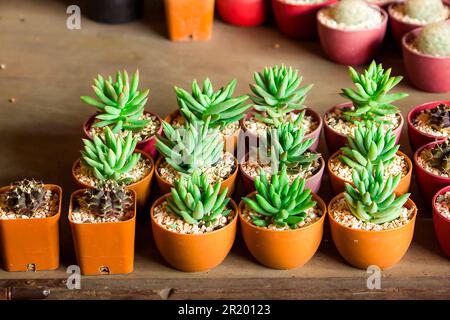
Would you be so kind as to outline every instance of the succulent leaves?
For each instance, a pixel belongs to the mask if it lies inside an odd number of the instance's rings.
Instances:
[[[43,183],[39,181],[25,179],[23,180],[12,183],[9,190],[6,195],[6,201],[10,209],[15,213],[19,215],[24,215],[30,217],[38,210],[42,208],[46,205],[46,195],[47,191]]]
[[[266,67],[263,72],[255,72],[254,75],[255,84],[251,84],[250,87],[254,95],[250,97],[254,104],[256,110],[267,114],[267,116],[259,113],[254,114],[256,118],[265,123],[276,126],[283,122],[286,114],[295,110],[300,110],[304,108],[303,104],[307,94],[313,85],[304,86],[299,88],[302,78],[298,74],[298,70],[293,70],[292,67],[287,68],[285,65],[268,68]]]
[[[141,154],[134,152],[137,142],[137,137],[132,137],[132,132],[128,132],[124,137],[120,134],[114,134],[109,127],[105,127],[103,137],[93,133],[93,140],[83,139],[85,149],[81,152],[84,163],[91,168],[96,178],[102,181],[111,179],[123,183],[128,183],[132,180],[128,178],[123,178],[123,175],[133,169],[140,159]]]
[[[293,229],[297,227],[300,222],[304,221],[307,215],[306,210],[313,208],[317,203],[312,200],[311,189],[304,189],[306,180],[297,178],[290,186],[286,169],[287,168],[283,168],[280,173],[272,176],[270,183],[265,173],[262,169],[258,178],[257,176],[254,183],[257,193],[253,199],[245,197],[242,199],[249,208],[259,214],[251,216],[253,222],[256,226],[265,227],[274,224],[279,227],[284,227],[288,226]]]
[[[366,71],[362,74],[358,74],[355,69],[349,66],[349,73],[357,89],[343,88],[340,95],[351,100],[355,109],[343,111],[347,119],[352,122],[360,120],[370,120],[379,123],[384,123],[383,119],[386,115],[395,114],[399,112],[398,108],[391,103],[409,96],[405,93],[388,93],[402,80],[402,76],[390,77],[391,69],[385,71],[380,63],[378,66],[374,60]]]
[[[199,170],[195,170],[191,176],[183,176],[174,182],[174,187],[171,188],[171,196],[167,198],[167,210],[179,216],[186,222],[190,224],[196,225],[201,223],[207,226],[214,225],[219,218],[228,216],[231,211],[226,208],[230,199],[226,197],[227,192],[227,188],[221,191],[219,182],[213,185],[210,184],[205,173],[201,174]]]
[[[442,104],[440,104],[434,108],[424,110],[425,113],[429,115],[429,122],[432,127],[437,130],[440,130],[445,129],[450,127],[450,105]]]
[[[446,173],[450,173],[450,144],[447,139],[446,141],[436,145],[431,151],[431,156],[430,163],[432,167],[436,168],[441,171]]]
[[[107,126],[113,127],[113,132],[117,133],[123,130],[136,131],[140,131],[148,124],[149,120],[142,119],[144,111],[144,107],[148,99],[149,89],[142,92],[138,91],[139,77],[139,71],[135,71],[130,84],[128,73],[124,69],[123,73],[118,71],[114,82],[111,76],[106,79],[99,75],[94,80],[94,84],[92,87],[95,93],[96,98],[85,96],[80,97],[82,101],[97,108],[100,112],[95,118],[100,121],[94,123],[93,126],[101,128]]]

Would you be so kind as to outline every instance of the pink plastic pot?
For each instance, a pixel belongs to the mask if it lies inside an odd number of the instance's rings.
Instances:
[[[404,35],[410,31],[420,27],[423,25],[412,23],[411,23],[400,20],[393,15],[393,7],[397,5],[398,5],[398,3],[394,3],[390,5],[389,4],[388,11],[390,23],[390,26],[394,40],[398,47],[401,48],[402,44],[402,39]]]
[[[414,153],[414,167],[419,187],[423,196],[423,197],[428,204],[432,203],[432,200],[435,194],[441,189],[449,185],[450,185],[450,178],[442,177],[429,172],[419,165],[418,161],[418,157],[424,149],[433,147],[443,141],[439,141],[435,142],[432,142],[421,147]]]
[[[371,1],[368,3],[375,5],[376,5],[385,9],[389,6],[394,3],[398,3],[403,1],[401,0],[393,0],[391,1],[377,1],[375,2]]]
[[[360,30],[341,30],[332,28],[324,24],[318,18],[318,28],[319,36],[322,48],[328,58],[340,64],[349,65],[359,65],[368,63],[372,60],[379,50],[383,42],[386,33],[388,16],[385,10],[381,8],[379,8],[383,16],[383,21],[380,26],[372,29]]]
[[[351,107],[353,103],[349,102],[339,104],[333,107],[326,112],[324,116],[324,129],[326,142],[328,149],[330,155],[334,153],[347,144],[347,136],[337,132],[330,127],[327,123],[327,117],[335,108],[340,109],[347,107]],[[395,143],[399,142],[404,122],[403,117],[400,112],[399,114],[400,118],[400,122],[399,126],[395,129],[393,131],[397,138]]]
[[[402,44],[405,69],[409,79],[414,86],[424,91],[437,93],[444,92],[450,92],[450,57],[434,57],[416,52],[411,49],[408,44],[412,42],[414,38],[418,35],[421,29],[416,29],[408,33],[403,37]]]
[[[450,220],[437,211],[436,202],[438,196],[446,193],[450,190],[450,186],[447,186],[437,192],[434,196],[432,201],[433,209],[433,222],[436,235],[439,243],[442,249],[448,258],[450,258]]]
[[[222,19],[229,24],[238,26],[247,27],[257,26],[263,24],[266,19],[267,13],[267,0],[216,0],[218,12]]]
[[[309,4],[305,3],[293,4],[289,4],[282,0],[272,0],[272,5],[275,17],[279,30],[288,37],[303,40],[308,40],[317,38],[317,22],[316,17],[317,11],[324,7],[337,2],[337,0],[331,0],[320,3],[313,3]]]
[[[155,147],[156,142],[156,138],[157,137],[153,136],[148,139],[138,142],[136,149],[144,152],[149,154],[153,159],[155,159],[157,155],[157,151]],[[91,132],[91,127],[95,119],[96,113],[89,118],[87,119],[83,125],[83,129],[84,135],[89,139],[93,138],[92,137],[90,130]],[[152,112],[146,111],[145,112],[146,114],[150,114],[154,116],[159,120],[161,124],[160,127],[157,132],[160,134],[162,133],[162,120],[159,116]]]
[[[313,193],[318,193],[321,185],[322,180],[325,167],[325,162],[321,156],[320,160],[320,167],[319,171],[312,176],[307,179],[305,184],[305,188],[311,189]],[[241,174],[244,186],[246,193],[250,193],[255,191],[254,183],[254,179],[247,174],[242,168],[242,164],[243,160],[239,163],[239,170]],[[248,159],[249,155],[247,154],[244,159]]]
[[[443,140],[445,138],[431,135],[431,134],[424,133],[420,131],[413,126],[413,120],[421,111],[433,108],[440,104],[446,104],[450,105],[450,101],[437,101],[433,102],[429,102],[415,107],[410,110],[407,116],[408,133],[411,147],[414,152],[420,147],[426,144],[439,140]]]

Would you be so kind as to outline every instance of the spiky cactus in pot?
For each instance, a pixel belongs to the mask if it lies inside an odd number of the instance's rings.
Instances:
[[[428,109],[424,111],[429,117],[429,122],[432,127],[437,130],[441,130],[446,129],[450,127],[450,105],[443,104],[439,104],[439,105],[432,109]]]
[[[429,55],[439,57],[450,57],[450,23],[447,21],[443,21],[441,22],[433,23],[428,25],[423,28],[415,40],[415,44],[418,50],[423,53]]]
[[[450,173],[450,143],[447,139],[446,141],[436,145],[434,147],[431,151],[431,154],[430,165],[435,168],[445,173]]]
[[[406,0],[404,6],[405,14],[410,17],[427,23],[439,21],[445,19],[446,12],[445,7],[442,0]]]
[[[41,181],[37,181],[33,179],[25,179],[12,183],[9,190],[6,195],[6,201],[9,208],[16,214],[31,217],[36,211],[45,207],[46,203],[46,197],[47,191],[44,185]]]
[[[338,23],[348,26],[356,26],[361,24],[367,21],[373,20],[376,12],[366,1],[362,0],[343,0],[331,8],[330,13],[331,17]]]

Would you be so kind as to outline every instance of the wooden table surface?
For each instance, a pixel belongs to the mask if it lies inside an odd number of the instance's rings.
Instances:
[[[88,298],[143,298],[147,299],[206,298],[260,298],[311,299],[323,298],[360,299],[427,298],[450,299],[450,263],[439,249],[434,233],[429,208],[423,204],[414,179],[412,188],[413,198],[420,208],[414,239],[409,251],[400,263],[389,270],[382,271],[381,290],[368,290],[366,284],[368,274],[345,263],[334,248],[328,233],[316,255],[305,267],[287,271],[271,270],[260,265],[252,258],[239,235],[231,252],[222,265],[209,272],[192,274],[176,271],[165,264],[154,247],[147,211],[140,213],[137,221],[135,272],[130,275],[83,277],[81,290],[67,290],[65,283],[67,265],[76,264],[70,232],[67,221],[68,198],[74,187],[70,172],[73,161],[80,155],[82,122],[95,111],[80,101],[79,95],[91,95],[90,85],[96,74],[114,74],[117,69],[140,70],[143,88],[151,88],[148,109],[164,116],[176,108],[173,85],[189,88],[190,81],[209,76],[215,84],[222,85],[234,77],[238,80],[237,93],[248,93],[253,72],[268,66],[282,63],[296,67],[304,76],[304,82],[315,84],[305,103],[323,115],[326,110],[343,100],[338,94],[342,86],[351,86],[346,67],[332,63],[323,57],[318,42],[296,42],[285,38],[271,25],[248,29],[229,26],[216,19],[213,38],[207,42],[173,43],[167,40],[162,4],[147,0],[144,17],[140,20],[126,25],[103,25],[82,17],[81,30],[67,30],[66,23],[68,1],[45,1],[18,0],[0,2],[0,63],[6,66],[0,70],[0,186],[25,177],[36,177],[63,186],[64,196],[61,236],[61,267],[56,272],[10,273],[0,270],[0,299],[12,292],[13,298],[27,297],[46,287],[51,288],[49,299]],[[414,89],[406,80],[398,87],[411,95],[398,103],[404,116],[411,107],[421,103],[450,97],[444,94],[427,94]],[[394,69],[392,74],[405,74],[400,53],[387,43],[377,60]],[[401,142],[403,151],[411,156],[405,125]],[[326,200],[331,199],[326,176],[320,193]],[[327,156],[324,138],[319,148]]]

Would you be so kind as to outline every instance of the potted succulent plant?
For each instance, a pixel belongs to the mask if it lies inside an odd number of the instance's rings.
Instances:
[[[211,39],[214,14],[214,0],[165,0],[165,6],[167,23],[169,38],[173,41],[185,40],[189,39],[198,40],[206,40]]]
[[[211,185],[206,174],[197,170],[190,176],[182,176],[175,181],[170,193],[164,195],[155,201],[151,208],[151,223],[156,246],[163,257],[170,265],[182,271],[193,272],[206,271],[215,267],[223,261],[233,245],[236,233],[237,219],[237,205],[227,195],[227,187],[220,191],[221,187],[219,181]]]
[[[259,175],[261,170],[270,176],[278,173],[280,167],[286,166],[289,181],[293,182],[296,178],[305,179],[306,183],[306,187],[315,193],[319,192],[325,165],[324,161],[320,153],[308,150],[315,143],[314,139],[304,139],[305,131],[303,128],[299,128],[299,122],[301,122],[306,111],[302,111],[294,122],[281,124],[278,128],[273,128],[267,131],[267,135],[264,139],[260,139],[260,144],[259,148],[254,148],[240,163],[240,171],[242,175],[245,190],[249,193],[255,191],[255,180]]]
[[[310,40],[317,37],[317,24],[316,15],[319,9],[337,2],[337,0],[271,0],[274,14],[279,30],[288,37],[303,40]]]
[[[203,88],[200,87],[195,79],[192,84],[192,94],[181,88],[175,86],[175,91],[177,98],[179,109],[167,116],[165,120],[175,127],[182,127],[186,122],[199,121],[204,121],[210,116],[210,127],[219,129],[224,141],[224,147],[226,151],[234,154],[237,147],[240,131],[240,122],[251,105],[247,104],[248,96],[244,95],[236,97],[233,96],[237,83],[236,79],[231,81],[225,86],[214,92],[213,86],[208,77],[203,81]]]
[[[430,23],[447,20],[450,16],[450,12],[449,7],[442,2],[442,0],[406,0],[398,3],[391,4],[388,9],[390,24],[395,42],[397,43],[398,47],[402,47],[402,39],[405,34],[413,30],[426,25]]]
[[[364,127],[360,122],[354,132],[354,137],[349,135],[347,145],[332,155],[328,161],[328,169],[331,185],[335,194],[345,192],[345,183],[353,183],[352,178],[352,173],[355,168],[365,167],[369,161],[375,166],[381,162],[385,164],[385,175],[392,176],[400,175],[401,179],[395,190],[396,195],[401,195],[408,192],[411,180],[412,172],[412,162],[406,155],[399,150],[399,145],[395,143],[396,138],[391,129],[385,131],[383,127],[367,121]]]
[[[415,107],[410,110],[407,116],[408,132],[410,143],[413,151],[416,151],[420,147],[434,141],[447,139],[450,133],[450,101],[437,101],[433,102],[429,102]]]
[[[183,127],[173,127],[167,122],[163,121],[163,128],[164,136],[157,136],[156,147],[162,156],[156,161],[156,177],[160,192],[162,194],[168,193],[176,180],[183,175],[191,175],[198,168],[207,175],[210,182],[213,183],[219,182],[222,190],[227,189],[230,196],[233,192],[238,169],[236,158],[230,153],[223,150],[224,142],[218,128],[209,128],[210,116],[203,122],[198,121],[193,118],[191,122],[186,122]]]
[[[413,237],[417,208],[407,194],[397,197],[394,191],[400,181],[400,175],[385,179],[384,166],[382,162],[374,168],[369,161],[366,167],[353,170],[353,181],[356,187],[346,183],[346,192],[340,194],[331,200],[328,206],[328,214],[333,242],[341,255],[346,261],[357,268],[365,269],[372,264],[382,269],[386,269],[399,262],[408,249]]]
[[[263,24],[266,19],[267,15],[267,0],[217,0],[217,6],[218,12],[222,19],[226,22],[233,25],[245,27],[250,27],[257,26]]]
[[[134,191],[128,189],[123,185],[111,179],[100,183],[94,188],[78,190],[71,195],[68,219],[70,223],[77,259],[83,275],[116,274],[124,274],[133,272],[134,259],[135,224],[136,214],[136,195]]]
[[[328,58],[338,63],[348,65],[358,65],[367,63],[374,58],[381,46],[386,32],[388,16],[384,9],[367,3],[363,0],[343,0],[336,4],[319,10],[317,15],[319,39],[323,50]]]
[[[319,115],[310,108],[306,108],[303,104],[305,100],[307,92],[311,89],[313,85],[304,86],[299,88],[302,79],[297,70],[282,65],[269,68],[265,68],[263,72],[255,72],[254,75],[255,84],[251,84],[250,87],[254,95],[250,97],[254,104],[254,109],[249,112],[244,119],[241,120],[241,126],[244,131],[246,137],[251,141],[256,142],[260,136],[265,136],[267,129],[279,126],[282,122],[293,122],[299,115],[302,110],[306,111],[303,121],[298,124],[306,130],[305,138],[310,138],[315,140],[314,144],[309,148],[312,150],[317,150],[322,126],[322,121]]]
[[[344,88],[340,95],[350,100],[350,102],[342,103],[331,108],[324,116],[324,128],[326,141],[330,154],[334,153],[346,144],[347,140],[347,135],[353,135],[353,132],[356,127],[356,122],[368,120],[383,126],[387,129],[391,129],[397,138],[396,143],[398,143],[402,129],[403,123],[403,118],[398,108],[391,103],[409,96],[405,93],[388,93],[402,80],[402,76],[391,77],[391,68],[385,71],[380,63],[377,65],[374,60],[366,71],[362,74],[358,74],[355,69],[349,66],[349,72],[356,89]]]
[[[23,179],[0,189],[0,254],[3,264],[3,268],[7,271],[31,271],[52,270],[59,267],[59,223],[61,208],[62,190],[58,185],[46,184],[33,180]]]
[[[317,250],[322,240],[323,228],[326,212],[326,205],[320,197],[305,188],[305,179],[296,178],[290,185],[286,167],[283,167],[280,173],[272,176],[270,181],[262,169],[259,177],[255,178],[255,187],[256,191],[243,198],[239,206],[239,212],[242,234],[247,247],[256,260],[268,267],[278,269],[292,269],[303,265],[310,260]]]
[[[450,186],[447,186],[437,192],[433,198],[432,204],[433,206],[433,220],[435,232],[440,245],[445,254],[450,258]]]
[[[404,36],[402,44],[404,61],[405,68],[409,79],[413,85],[422,90],[429,92],[450,92],[450,21],[433,23],[426,26],[422,29],[416,29],[408,33]]]
[[[414,166],[418,184],[424,198],[428,204],[432,203],[433,196],[442,188],[450,185],[450,163],[449,159],[450,155],[450,144],[447,140],[443,141],[432,142],[421,147],[414,152]]]
[[[99,75],[94,80],[93,89],[97,98],[86,96],[81,97],[82,101],[98,109],[97,113],[89,118],[83,125],[83,129],[85,136],[91,139],[93,133],[102,134],[104,127],[109,126],[114,133],[122,133],[125,131],[132,131],[138,140],[137,148],[155,157],[156,153],[154,146],[156,133],[161,133],[161,119],[155,114],[144,109],[146,103],[148,99],[149,89],[142,92],[138,90],[139,80],[139,70],[134,73],[130,84],[127,71],[117,73],[115,82],[111,76],[106,79]]]
[[[74,179],[81,188],[96,188],[101,183],[106,180],[114,180],[120,183],[124,183],[128,188],[136,192],[137,206],[142,207],[147,200],[150,193],[151,182],[155,166],[152,158],[147,154],[139,150],[134,150],[137,143],[137,137],[133,136],[131,132],[124,134],[114,134],[109,127],[105,127],[104,131],[102,135],[93,134],[93,140],[83,139],[84,149],[81,153],[82,157],[76,160],[72,167],[72,175]]]
[[[137,18],[141,15],[143,2],[142,0],[96,0],[94,1],[87,1],[86,5],[87,13],[88,17],[98,22],[116,24],[125,23],[133,20]]]

